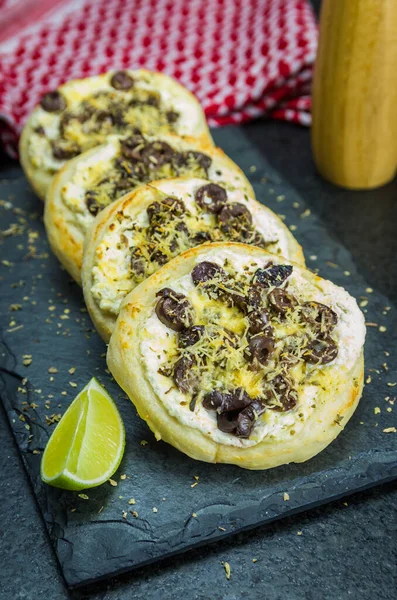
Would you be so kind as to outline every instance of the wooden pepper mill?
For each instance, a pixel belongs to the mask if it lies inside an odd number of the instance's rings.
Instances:
[[[374,188],[388,183],[395,175],[397,168],[397,0],[324,0],[321,9],[319,46],[314,75],[313,100],[312,150],[318,171],[328,180],[340,186],[353,189]]]

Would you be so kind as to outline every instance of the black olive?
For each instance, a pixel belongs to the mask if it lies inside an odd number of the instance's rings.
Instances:
[[[238,415],[239,417],[239,411],[230,411],[232,412],[217,413],[217,426],[219,430],[225,433],[235,433],[237,425]]]
[[[115,89],[125,91],[130,89],[134,85],[134,81],[132,77],[125,71],[118,71],[113,74],[111,78],[110,83]]]
[[[271,404],[267,407],[278,412],[285,412],[290,410],[295,407],[298,401],[298,396],[297,391],[293,389],[291,381],[286,377],[282,375],[278,375],[270,382],[271,388],[266,395]],[[278,402],[274,405],[271,400],[275,398]]]
[[[183,294],[179,294],[168,288],[164,288],[155,295],[160,298],[159,299],[156,306],[156,315],[162,323],[173,330],[178,332],[192,325],[193,321],[193,310],[188,300]]]
[[[140,152],[145,141],[143,135],[134,135],[120,141],[120,148],[122,156],[131,160],[140,160]]]
[[[212,159],[208,156],[200,152],[194,151],[186,151],[177,153],[174,157],[174,162],[177,168],[184,169],[184,168],[193,167],[195,161],[206,173],[210,167],[212,163]]]
[[[159,264],[161,266],[167,263],[168,259],[166,255],[158,249],[151,254],[150,258],[151,262],[155,262]]]
[[[250,338],[248,346],[245,350],[244,355],[247,361],[248,361],[254,365],[265,365],[269,359],[270,355],[274,352],[275,347],[275,343],[274,338],[264,333],[259,333]]]
[[[159,141],[154,141],[146,144],[140,152],[140,157],[143,162],[147,166],[152,169],[156,169],[166,163],[171,162],[174,152],[171,146],[165,142]]]
[[[168,123],[172,124],[176,122],[178,119],[180,115],[178,112],[171,110],[166,112],[166,116]]]
[[[176,198],[169,197],[161,198],[161,201],[156,201],[152,203],[148,206],[147,211],[148,217],[151,224],[156,224],[159,217],[159,215],[168,214],[174,216],[180,216],[185,213],[185,207],[184,203],[180,200]]]
[[[185,233],[187,235],[189,235],[189,231],[185,223],[181,222],[180,222],[175,226],[175,230]]]
[[[243,388],[237,388],[229,392],[223,392],[215,390],[205,395],[203,401],[203,407],[209,410],[216,410],[220,412],[240,411],[254,401]]]
[[[283,315],[292,310],[296,306],[297,302],[295,298],[290,294],[283,289],[279,288],[274,288],[268,295],[268,299],[271,306],[276,312]]]
[[[86,204],[89,211],[93,216],[96,216],[101,209],[103,208],[97,201],[97,194],[98,193],[93,190],[87,190],[85,197]]]
[[[238,230],[244,226],[252,224],[252,217],[250,212],[247,207],[243,204],[239,203],[229,203],[223,207],[218,216],[221,227],[224,226],[225,231],[229,231],[230,226],[234,227]]]
[[[199,245],[212,240],[211,234],[208,232],[200,231],[202,232],[198,232],[193,235],[192,240],[195,244]]]
[[[273,286],[278,287],[282,285],[291,274],[293,270],[293,267],[289,265],[275,265],[268,268],[259,268],[255,273],[253,279],[254,283],[256,283],[266,288],[273,287]]]
[[[194,369],[195,363],[194,357],[188,356],[183,356],[175,363],[173,375],[174,381],[180,391],[186,394],[196,390],[198,385],[199,380],[198,376],[197,369]]]
[[[258,308],[248,313],[247,317],[249,325],[249,333],[253,335],[266,331],[267,332],[271,332],[271,326],[269,314],[267,310],[263,308]]]
[[[313,301],[305,302],[301,307],[301,313],[304,320],[309,323],[314,329],[322,334],[331,333],[334,329],[338,322],[337,314],[329,307],[323,304]]]
[[[327,364],[334,360],[338,354],[338,348],[336,343],[330,336],[319,336],[318,338],[308,344],[303,353],[303,359],[307,362],[313,364]]]
[[[146,262],[139,247],[135,247],[132,251],[130,265],[131,263],[131,268],[134,273],[138,275],[142,275],[146,272],[145,271]]]
[[[144,103],[150,106],[152,106],[158,108],[159,108],[160,104],[160,100],[158,96],[154,94],[151,94],[145,101]]]
[[[248,438],[250,435],[257,419],[265,410],[265,405],[258,399],[256,399],[251,402],[252,403],[240,412],[237,418],[237,423],[235,433],[236,436],[242,438]]]
[[[178,340],[178,344],[180,348],[185,348],[193,345],[197,343],[200,339],[205,331],[205,326],[195,325],[183,330],[179,333]]]
[[[218,264],[207,261],[203,261],[195,266],[191,274],[194,285],[199,286],[197,285],[213,281],[214,279],[218,282],[226,280],[226,272]]]
[[[43,109],[48,112],[60,112],[64,110],[67,105],[66,100],[62,93],[57,90],[50,92],[43,95],[40,101],[40,104]]]
[[[198,189],[195,194],[195,199],[200,208],[208,212],[216,214],[226,208],[227,196],[226,190],[217,184],[210,183],[203,186]]]
[[[227,410],[226,406],[227,407],[231,405],[232,398],[231,394],[227,392],[223,392],[216,390],[206,394],[203,399],[203,407],[209,410],[220,410],[221,412]]]
[[[52,151],[53,157],[59,160],[68,160],[80,154],[82,149],[76,143],[70,142],[64,142],[63,140],[59,140],[56,142],[51,142]]]

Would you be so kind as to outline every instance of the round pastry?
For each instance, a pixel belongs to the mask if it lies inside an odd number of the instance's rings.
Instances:
[[[303,462],[320,452],[342,431],[358,404],[363,387],[363,347],[365,335],[364,318],[355,301],[345,290],[299,266],[257,247],[231,243],[221,243],[193,248],[175,258],[136,288],[125,298],[108,349],[107,362],[111,372],[156,436],[171,444],[191,457],[202,461],[235,464],[248,469],[264,469],[294,462]]]
[[[145,279],[178,254],[190,248],[204,243],[233,240],[265,247],[275,253],[303,263],[304,259],[301,248],[288,229],[277,216],[264,206],[246,196],[238,190],[229,191],[219,185],[200,179],[181,179],[161,180],[141,187],[110,205],[99,214],[86,238],[82,275],[85,300],[95,327],[106,342],[110,338],[123,297]]]
[[[201,106],[196,98],[185,88],[169,76],[141,69],[136,71],[113,71],[97,76],[67,82],[56,90],[45,94],[25,125],[20,142],[20,161],[27,177],[39,197],[44,200],[52,178],[67,161],[88,149],[105,142],[110,134],[126,134],[137,132],[158,133],[174,133],[178,135],[190,135],[212,141]]]
[[[158,134],[154,136],[137,134],[126,138],[112,136],[107,143],[92,149],[69,161],[53,180],[48,192],[45,207],[45,222],[50,245],[61,262],[76,281],[81,282],[81,273],[84,237],[96,214],[107,205],[142,184],[161,179],[182,176],[199,177],[208,179],[230,189],[239,189],[244,194],[254,197],[253,189],[240,168],[219,149],[208,143],[192,138]]]

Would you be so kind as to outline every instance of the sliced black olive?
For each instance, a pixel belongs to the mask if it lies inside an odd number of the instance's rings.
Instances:
[[[179,294],[168,288],[164,288],[155,295],[160,298],[159,299],[156,306],[156,315],[163,324],[178,332],[191,326],[193,322],[193,310],[188,300],[183,294]]]
[[[318,338],[308,344],[302,355],[305,361],[312,364],[327,364],[334,360],[338,354],[338,347],[334,340],[328,336],[319,336]]]
[[[203,401],[203,407],[209,410],[216,410],[219,412],[223,412],[238,411],[243,409],[250,404],[253,400],[243,388],[237,388],[230,392],[223,392],[215,390],[205,395]]]
[[[271,306],[278,313],[283,315],[292,310],[296,306],[297,302],[293,296],[283,289],[279,288],[274,288],[268,295],[268,299]]]
[[[181,222],[180,222],[175,226],[175,230],[185,233],[187,235],[189,235],[189,231],[185,223]]]
[[[98,203],[97,198],[97,193],[93,190],[88,190],[86,193],[85,198],[87,207],[90,213],[94,216],[96,216],[100,210],[102,210],[103,207]]]
[[[132,77],[125,71],[118,71],[113,74],[111,78],[110,83],[115,89],[124,91],[128,90],[133,87],[134,81]]]
[[[51,113],[54,112],[60,112],[64,110],[67,105],[66,100],[62,93],[57,90],[50,92],[43,95],[40,101],[41,107],[46,111]]]
[[[197,371],[198,370],[194,369],[195,363],[194,357],[187,356],[183,356],[175,363],[173,377],[174,381],[180,391],[186,394],[193,391],[197,389],[198,381],[198,376]]]
[[[272,242],[267,242],[264,238],[259,232],[255,231],[251,233],[250,245],[254,245],[263,248],[267,248],[267,246]]]
[[[293,270],[293,267],[289,265],[275,265],[268,268],[261,268],[256,271],[253,278],[254,283],[256,283],[266,288],[273,287],[273,286],[278,287],[282,285],[291,274]]]
[[[212,159],[208,156],[200,152],[194,151],[186,151],[184,152],[180,152],[175,155],[174,160],[176,167],[181,169],[191,167],[192,163],[196,163],[207,173],[212,163]]]
[[[159,95],[151,94],[145,101],[144,103],[150,106],[152,106],[158,108],[159,108],[160,104],[160,98],[157,96]]]
[[[256,310],[261,309],[263,304],[263,300],[262,291],[260,287],[256,285],[251,285],[248,290],[247,297],[247,304],[248,308]]]
[[[51,142],[52,151],[53,157],[59,160],[68,160],[80,154],[82,149],[76,143],[70,142],[64,142],[63,140],[59,140],[56,142]]]
[[[131,268],[134,273],[138,275],[142,275],[146,272],[145,271],[146,262],[139,247],[135,247],[132,251],[130,265],[131,263]]]
[[[223,392],[216,390],[204,395],[203,402],[203,407],[209,410],[219,410],[222,412],[228,409],[224,407],[227,407],[231,405],[232,399],[232,395],[227,392]]]
[[[244,353],[244,355],[247,361],[254,365],[265,365],[274,351],[275,347],[275,343],[274,338],[264,333],[258,333],[249,339],[249,343]]]
[[[290,380],[286,377],[282,375],[278,375],[270,382],[271,388],[267,395],[268,399],[270,400],[269,408],[278,412],[285,412],[290,410],[295,407],[298,401],[298,396],[297,391],[293,388]],[[270,401],[274,398],[278,401],[276,405]]]
[[[215,280],[220,282],[226,280],[226,272],[218,264],[207,261],[203,261],[195,266],[191,274],[194,285],[198,286],[198,285],[209,282]]]
[[[240,412],[237,418],[237,424],[235,432],[235,436],[242,438],[247,438],[249,437],[256,422],[259,416],[265,411],[265,406],[260,400],[256,399],[251,402],[252,403]]]
[[[217,426],[219,430],[225,433],[235,433],[237,426],[239,411],[230,411],[232,412],[217,413]]]
[[[163,164],[171,162],[174,152],[171,146],[165,142],[160,141],[156,141],[151,143],[147,143],[144,147],[140,152],[140,157],[144,164],[150,168],[155,169],[163,165]]]
[[[180,115],[178,112],[171,110],[166,112],[166,116],[168,123],[172,124],[176,122],[178,119]]]
[[[197,343],[200,339],[205,331],[205,326],[195,325],[183,330],[179,334],[178,340],[178,344],[180,348],[185,348],[193,345]]]
[[[249,333],[253,335],[266,331],[266,332],[270,332],[271,330],[270,316],[267,310],[263,308],[258,308],[248,313],[247,317],[249,325]]]
[[[199,188],[195,194],[195,199],[200,208],[208,212],[216,214],[228,207],[226,206],[227,200],[227,193],[225,189],[216,184],[210,183]]]
[[[121,154],[126,158],[134,160],[140,160],[140,151],[142,147],[145,142],[143,135],[134,135],[120,141],[120,146]]]
[[[334,329],[338,322],[337,314],[329,307],[323,304],[313,301],[305,302],[301,307],[301,313],[305,321],[311,324],[315,330],[320,332],[322,334],[331,333]]]
[[[185,213],[185,207],[184,203],[180,200],[176,198],[169,197],[161,198],[161,201],[156,201],[150,204],[147,209],[147,213],[151,224],[157,221],[158,216],[161,214],[168,213],[176,216],[180,216]]]
[[[252,225],[252,216],[246,205],[239,203],[230,203],[225,205],[219,213],[218,217],[221,228],[225,233],[230,232],[233,228],[237,231]]]
[[[164,265],[168,262],[168,258],[167,257],[164,253],[157,249],[151,254],[150,258],[152,262],[156,262],[160,265]]]
[[[201,231],[203,232],[198,232],[193,235],[192,240],[195,244],[199,245],[212,240],[211,234],[208,232]]]

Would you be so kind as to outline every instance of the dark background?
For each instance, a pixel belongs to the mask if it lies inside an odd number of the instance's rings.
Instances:
[[[98,600],[157,599],[166,600],[178,597],[201,600],[236,600],[242,598],[270,600],[331,599],[389,600],[397,596],[397,534],[395,505],[397,498],[397,483],[394,482],[245,534],[240,534],[231,539],[143,569],[89,589],[74,593],[73,598]],[[396,262],[397,240],[395,235],[397,186],[396,181],[378,190],[366,192],[351,192],[339,189],[325,182],[315,173],[310,150],[310,131],[294,125],[262,120],[244,127],[245,132],[265,156],[272,166],[302,194],[314,213],[320,215],[336,238],[350,251],[358,267],[370,285],[388,296],[393,303],[397,301]],[[0,600],[38,599],[61,600],[71,597],[65,588],[31,492],[2,407],[0,413],[0,471],[1,475],[0,542]],[[3,156],[1,161],[0,180],[20,177],[20,168]],[[231,581],[226,580],[221,561],[229,561],[232,571]]]

